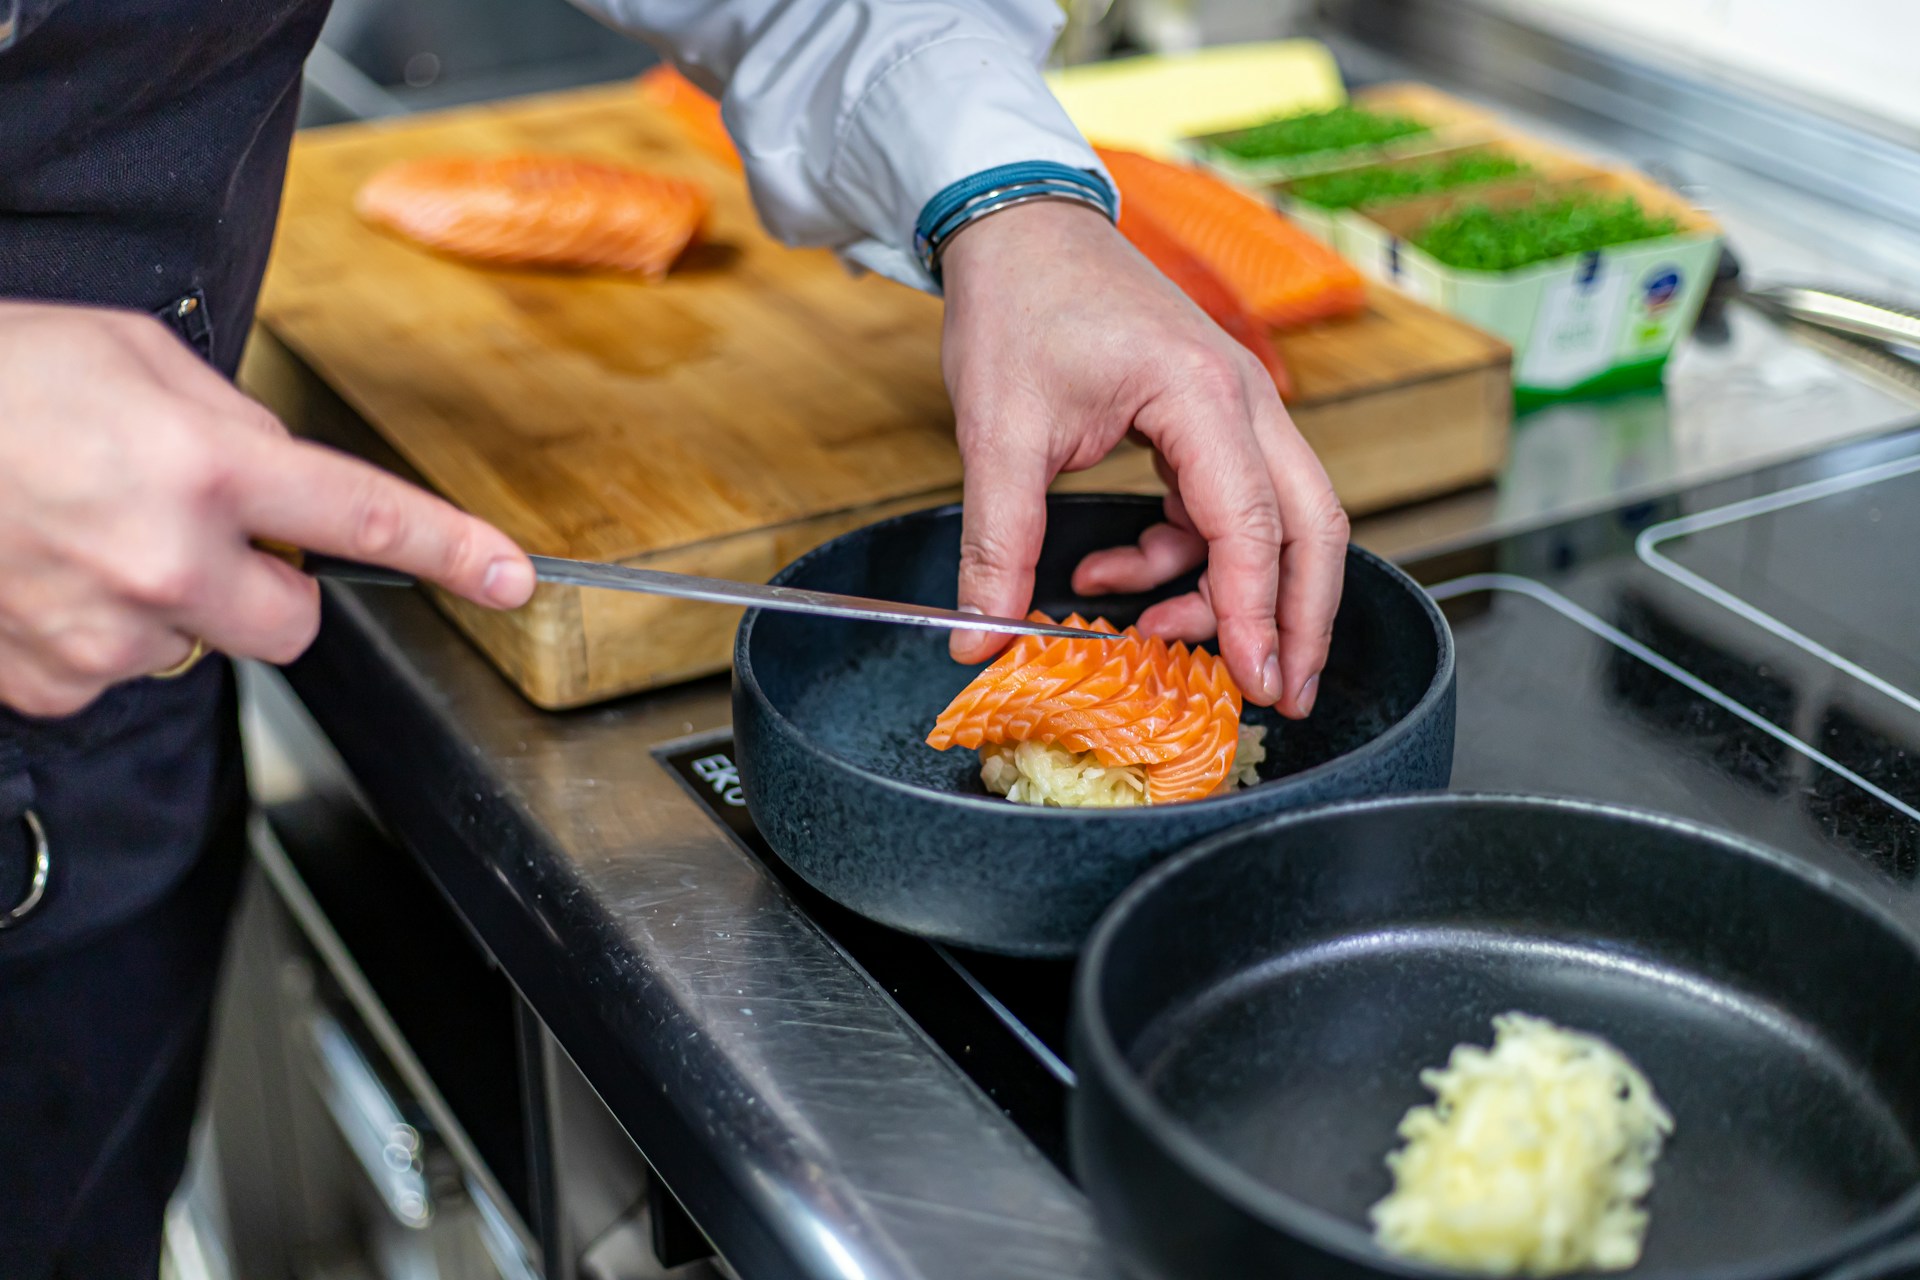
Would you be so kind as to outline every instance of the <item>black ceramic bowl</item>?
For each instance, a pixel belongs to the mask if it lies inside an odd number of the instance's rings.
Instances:
[[[1400,571],[1357,548],[1349,554],[1343,602],[1315,710],[1303,724],[1260,712],[1269,728],[1265,782],[1236,794],[1182,805],[1106,811],[1042,809],[1017,805],[985,792],[973,750],[934,751],[923,742],[938,714],[977,671],[951,662],[944,631],[765,612],[748,613],[736,641],[734,699],[736,751],[748,808],[772,848],[813,886],[866,917],[914,934],[991,952],[1039,956],[1070,956],[1114,895],[1155,860],[1212,832],[1273,812],[1349,797],[1444,786],[1450,776],[1454,727],[1454,660],[1450,630],[1430,598]],[[876,524],[829,542],[775,576],[779,584],[951,607],[955,599],[961,512],[950,506]],[[1160,517],[1157,501],[1135,497],[1073,496],[1049,500],[1049,533],[1037,576],[1035,605],[1059,617],[1076,610],[1126,625],[1151,601],[1149,597],[1076,598],[1068,588],[1073,567],[1091,550],[1129,542]]]
[[[1818,1275],[1920,1218],[1920,941],[1861,894],[1772,850],[1683,822],[1579,801],[1441,795],[1366,801],[1268,820],[1215,838],[1162,864],[1121,896],[1089,939],[1075,983],[1071,1133],[1074,1165],[1106,1231],[1136,1273],[1173,1278],[1437,1276],[1455,1274],[1393,1258],[1373,1244],[1366,1211],[1392,1188],[1384,1162],[1405,1111],[1431,1099],[1417,1078],[1462,1042],[1490,1043],[1492,1016],[1515,1009],[1605,1037],[1641,1066],[1677,1123],[1656,1170],[1640,1276],[1751,1280]]]

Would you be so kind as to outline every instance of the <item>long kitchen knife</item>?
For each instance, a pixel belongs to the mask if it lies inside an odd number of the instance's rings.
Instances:
[[[1108,638],[1104,633],[941,608],[786,587],[746,583],[609,564],[535,555],[530,557],[539,582],[645,593],[737,606],[933,628],[1075,639]],[[415,578],[397,571],[330,556],[298,550],[260,540],[255,545],[313,576],[372,585],[415,586]]]

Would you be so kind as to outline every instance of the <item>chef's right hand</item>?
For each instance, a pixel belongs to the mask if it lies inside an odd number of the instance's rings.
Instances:
[[[255,537],[388,566],[432,581],[479,604],[510,609],[524,603],[533,589],[532,565],[505,534],[369,464],[291,437],[269,412],[240,393],[152,318],[99,308],[0,301],[0,702],[32,716],[77,712],[111,685],[179,664],[199,639],[211,650],[278,663],[292,660],[310,644],[319,623],[315,581],[250,545]]]

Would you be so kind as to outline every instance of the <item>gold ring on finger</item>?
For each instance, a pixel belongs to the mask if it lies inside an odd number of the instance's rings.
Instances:
[[[151,678],[165,680],[178,678],[185,675],[197,665],[208,651],[204,641],[194,636],[191,649],[179,662],[159,671],[151,673]]]

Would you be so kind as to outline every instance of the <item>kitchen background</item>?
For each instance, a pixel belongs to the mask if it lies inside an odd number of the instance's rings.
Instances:
[[[1766,82],[1884,122],[1891,130],[1920,129],[1920,79],[1913,75],[1910,52],[1920,40],[1920,5],[1899,0],[1589,0],[1476,0],[1478,4],[1597,43],[1621,45],[1637,57]],[[1273,38],[1294,33],[1312,20],[1312,0],[1115,0],[1110,6],[1095,0],[1065,0],[1078,28],[1094,22],[1157,51],[1232,41]],[[1068,45],[1074,56],[1089,56],[1101,48],[1098,39]]]
[[[1834,108],[1880,121],[1891,132],[1912,138],[1920,127],[1920,78],[1913,75],[1910,51],[1920,44],[1920,5],[1900,0],[1473,0],[1478,4],[1599,43],[1620,46],[1639,58],[1702,69],[1823,100]],[[340,0],[310,69],[309,121],[381,114],[618,76],[651,62],[649,53],[556,0]],[[1314,21],[1311,0],[1065,0],[1071,24],[1060,53],[1068,61],[1100,56],[1122,42],[1158,52],[1218,43],[1273,38],[1297,33]]]
[[[1341,0],[1067,0],[1071,22],[1060,48],[1061,61],[1323,32],[1317,8],[1369,8],[1390,24],[1405,10],[1477,7],[1642,63],[1808,106],[1920,151],[1920,84],[1909,63],[1920,29],[1920,6],[1905,0],[1407,0],[1360,5]],[[309,68],[304,122],[309,125],[382,117],[635,75],[654,62],[652,53],[558,0],[339,0]],[[1461,497],[1461,508],[1500,502],[1499,517],[1522,520],[1632,486],[1628,472],[1665,480],[1712,469],[1738,433],[1742,465],[1774,452],[1803,451],[1811,430],[1854,431],[1891,411],[1842,399],[1830,422],[1776,421],[1748,412],[1759,397],[1785,401],[1829,376],[1816,356],[1792,347],[1741,400],[1715,371],[1739,357],[1738,343],[1731,354],[1696,353],[1667,391],[1619,407],[1612,436],[1598,437],[1579,409],[1549,410],[1519,424],[1502,494]],[[302,1070],[330,1083],[333,1093],[288,1104],[294,1129],[317,1129],[346,1113],[377,1139],[393,1135],[389,1118],[352,1103],[372,1075],[333,1032],[342,1025],[370,1044],[381,1033],[357,1027],[290,917],[261,905],[243,924],[246,955],[295,957],[274,990],[258,992],[280,1019],[311,1033]],[[513,1257],[516,1232],[501,1225],[499,1204],[516,1200],[510,1164],[481,1153],[507,1186],[469,1185],[463,1220],[425,1251],[414,1233],[395,1227],[385,1257],[341,1256],[329,1277],[535,1273],[531,1259]],[[348,1186],[364,1194],[359,1159],[329,1138],[325,1156],[303,1164],[305,1186],[274,1191],[280,1221],[325,1222],[350,1212],[404,1224],[412,1181],[437,1177],[433,1156],[371,1144],[368,1166],[397,1163],[378,1185],[385,1205],[342,1209]],[[251,1207],[223,1199],[247,1181],[231,1167],[216,1177],[209,1132],[195,1176],[178,1201],[170,1267],[177,1280],[223,1280],[238,1274],[225,1250]],[[1920,263],[1904,230],[1845,228],[1832,234],[1863,246],[1880,233],[1905,243],[1874,244],[1876,268],[1920,286]],[[1764,227],[1735,223],[1741,246],[1768,262],[1786,257],[1788,234],[1768,232],[1803,215],[1784,197]],[[253,761],[264,801],[297,792],[292,766],[263,751]],[[620,1136],[591,1095],[553,1106],[589,1115],[573,1127],[595,1136],[575,1150]],[[511,1116],[498,1134],[478,1134],[475,1146],[519,1144],[524,1117]],[[1408,539],[1424,536],[1435,517],[1417,512],[1404,518]],[[616,1264],[610,1251],[603,1275],[656,1274]],[[437,906],[434,889],[421,881],[418,901]],[[622,1152],[623,1169],[645,1181],[630,1153]],[[493,1084],[469,1071],[468,1085],[483,1092]],[[1617,103],[1579,103],[1603,115]],[[1499,63],[1504,51],[1489,46],[1483,60]],[[608,1231],[614,1249],[634,1236]],[[505,987],[498,974],[474,980]]]

